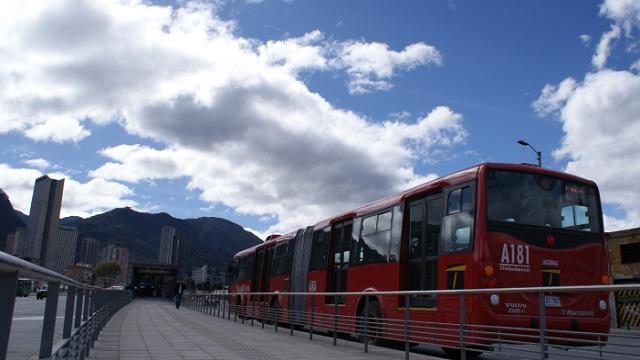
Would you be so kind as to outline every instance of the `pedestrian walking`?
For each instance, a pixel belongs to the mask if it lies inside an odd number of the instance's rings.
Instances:
[[[176,284],[174,288],[175,298],[176,309],[180,309],[181,299],[183,294],[185,290],[185,285],[182,280],[179,280]]]

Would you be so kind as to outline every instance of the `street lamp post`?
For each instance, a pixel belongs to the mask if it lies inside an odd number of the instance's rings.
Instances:
[[[541,167],[541,152],[535,149],[534,147],[524,140],[521,139],[516,142],[521,145],[530,147],[536,154],[537,166],[540,167]]]

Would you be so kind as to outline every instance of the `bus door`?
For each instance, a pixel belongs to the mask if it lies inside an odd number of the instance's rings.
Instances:
[[[264,258],[265,250],[261,249],[257,251],[255,261],[255,270],[251,287],[251,292],[260,292],[262,288],[262,284],[264,276],[263,270],[264,264]],[[259,297],[255,295],[251,295],[252,301],[261,301]]]
[[[271,265],[273,258],[274,246],[271,246],[266,249],[264,262],[263,275],[261,286],[261,292],[269,292],[270,290],[269,284],[270,282]],[[262,295],[261,301],[265,302],[269,302],[269,295]]]
[[[353,222],[351,221],[347,221],[333,226],[332,234],[333,244],[332,254],[333,256],[333,267],[330,269],[331,273],[329,276],[329,292],[344,292],[347,288],[347,274],[350,257],[350,252]],[[338,304],[344,304],[346,299],[345,296],[338,296],[336,300]],[[333,297],[327,297],[328,302],[333,303],[334,301]]]
[[[409,226],[408,269],[407,290],[436,290],[438,282],[437,276],[440,233],[442,217],[442,195],[438,193],[424,198],[409,202]],[[410,300],[411,307],[433,308],[437,307],[436,295],[427,295],[423,296],[411,295]]]

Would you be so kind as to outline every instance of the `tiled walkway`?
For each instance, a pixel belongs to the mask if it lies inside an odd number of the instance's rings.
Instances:
[[[102,331],[91,353],[92,359],[263,359],[404,359],[404,353],[396,350],[371,346],[368,354],[363,353],[361,344],[338,339],[338,347],[332,346],[332,339],[324,336],[314,336],[313,341],[309,341],[308,333],[297,331],[290,337],[288,328],[282,328],[276,334],[271,326],[262,330],[258,322],[252,328],[248,323],[234,322],[206,315],[183,308],[177,311],[171,303],[147,300],[136,300],[114,316]],[[431,359],[423,355],[411,354],[411,359]]]

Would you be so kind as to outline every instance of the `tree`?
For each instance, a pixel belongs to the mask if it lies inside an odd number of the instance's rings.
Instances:
[[[97,278],[109,278],[113,279],[117,277],[121,273],[121,269],[120,265],[117,261],[113,260],[110,260],[101,262],[96,265],[95,273]]]

